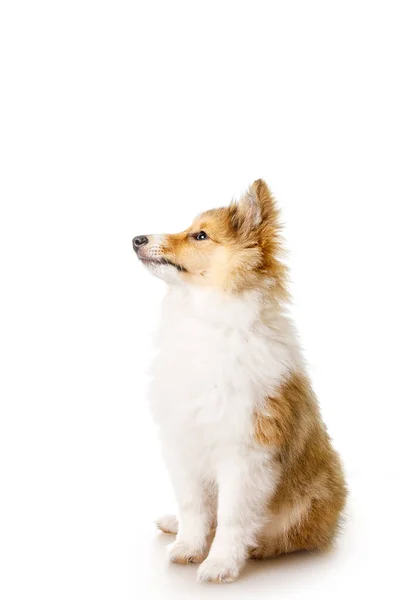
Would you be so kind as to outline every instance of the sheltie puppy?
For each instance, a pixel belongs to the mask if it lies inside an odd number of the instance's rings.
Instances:
[[[165,516],[156,523],[162,531],[177,534],[176,539],[168,548],[168,559],[175,563],[199,563],[198,576],[199,581],[230,582],[237,578],[248,557],[261,559],[301,550],[313,551],[329,547],[336,535],[346,498],[346,487],[339,457],[332,446],[305,368],[295,329],[287,313],[286,269],[280,259],[281,249],[279,215],[274,199],[264,181],[256,180],[240,200],[227,207],[207,211],[197,217],[189,228],[178,234],[137,236],[133,240],[133,247],[141,263],[153,274],[165,281],[168,287],[163,306],[158,341],[160,351],[153,364],[149,397],[152,411],[159,430],[166,462],[176,494],[179,516]]]

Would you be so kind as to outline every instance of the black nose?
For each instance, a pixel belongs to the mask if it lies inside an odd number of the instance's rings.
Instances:
[[[145,236],[135,236],[132,241],[134,250],[137,251],[142,246],[148,243],[149,239]]]

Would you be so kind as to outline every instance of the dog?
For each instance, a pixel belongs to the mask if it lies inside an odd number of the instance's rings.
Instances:
[[[177,535],[176,539],[168,548],[168,559],[175,563],[201,563],[198,568],[198,581],[229,582],[237,579],[248,557],[263,559],[301,550],[314,551],[329,547],[337,535],[346,499],[346,485],[340,459],[333,448],[309,380],[294,326],[288,315],[287,269],[282,261],[279,213],[274,199],[264,180],[256,180],[239,200],[226,207],[210,210],[197,217],[189,228],[179,234],[138,236],[133,239],[133,247],[138,258],[148,271],[166,282],[168,290],[163,303],[161,324],[158,336],[159,353],[152,366],[149,399],[154,418],[159,427],[161,444],[177,498],[179,518],[168,515],[156,521],[160,530]]]

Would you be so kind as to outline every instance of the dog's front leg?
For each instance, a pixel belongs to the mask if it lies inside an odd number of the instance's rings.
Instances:
[[[246,449],[237,449],[219,463],[217,467],[218,501],[217,527],[214,540],[207,558],[198,569],[198,577],[200,581],[228,582],[236,579],[248,556],[250,547],[254,546],[257,534],[266,518],[266,505],[275,488],[275,476],[267,457],[262,456],[260,452]]]
[[[213,512],[213,490],[207,488],[203,480],[195,471],[182,464],[175,463],[172,476],[179,509],[179,523],[176,541],[168,546],[168,557],[171,562],[180,563],[198,563],[203,560],[208,548],[208,538],[214,517]]]

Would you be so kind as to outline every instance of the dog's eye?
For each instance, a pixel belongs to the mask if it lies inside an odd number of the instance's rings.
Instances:
[[[206,233],[207,232],[201,231],[200,232],[194,235],[194,238],[199,241],[207,239],[208,237]]]

